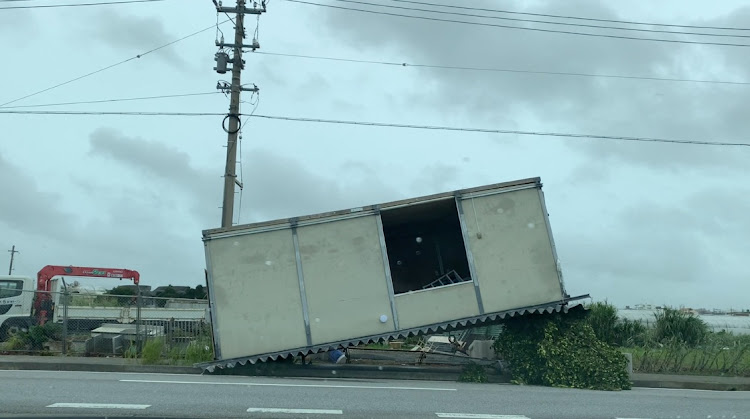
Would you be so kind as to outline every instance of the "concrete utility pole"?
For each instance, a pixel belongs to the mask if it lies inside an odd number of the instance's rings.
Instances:
[[[233,218],[235,186],[244,187],[236,176],[237,142],[241,122],[239,113],[240,95],[242,91],[258,92],[257,85],[247,89],[241,85],[241,72],[244,67],[244,61],[242,57],[242,48],[249,48],[254,51],[260,47],[257,39],[253,39],[252,44],[242,44],[245,37],[244,20],[244,14],[260,15],[266,11],[265,1],[260,2],[260,9],[255,1],[252,8],[247,8],[244,0],[237,0],[237,7],[223,7],[220,2],[216,6],[218,13],[235,13],[235,38],[233,44],[225,44],[222,36],[221,41],[217,40],[216,45],[221,49],[216,54],[215,58],[217,65],[214,69],[220,74],[225,74],[230,63],[232,76],[231,85],[221,82],[217,84],[217,89],[231,92],[229,111],[223,122],[223,128],[228,133],[226,165],[225,169],[222,211],[222,228],[233,226]],[[233,48],[233,57],[229,57],[224,48]]]
[[[19,251],[15,250],[15,245],[13,245],[11,250],[9,250],[7,251],[11,253],[10,263],[9,268],[8,275],[12,275],[13,266],[14,260],[14,256],[16,253],[20,253]]]

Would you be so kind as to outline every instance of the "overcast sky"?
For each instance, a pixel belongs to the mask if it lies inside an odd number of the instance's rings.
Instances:
[[[542,177],[552,226],[569,294],[589,294],[621,306],[642,303],[749,309],[750,281],[746,259],[750,253],[750,148],[626,142],[332,125],[253,119],[243,129],[241,223],[359,206],[409,197],[536,176]],[[0,115],[0,244],[4,250],[17,245],[15,274],[34,275],[45,264],[132,268],[141,271],[143,285],[195,285],[203,282],[204,256],[200,231],[219,226],[226,137],[218,117]],[[749,143],[750,85],[709,84],[385,66],[247,54],[243,81],[261,87],[258,114],[419,124]],[[260,51],[422,64],[750,82],[749,48],[624,40],[405,19],[271,0],[259,26]],[[0,99],[3,103],[131,57],[216,23],[212,2],[168,0],[160,3],[0,11]],[[216,81],[230,78],[214,73],[215,30],[210,30],[156,52],[9,106],[215,91]],[[750,8],[745,1],[552,1],[471,1],[453,4],[539,13],[722,27],[750,27]],[[225,112],[229,101],[221,94],[182,98],[27,109],[63,110]],[[723,38],[618,31],[628,36],[750,44],[750,38]],[[486,23],[604,33],[612,31],[484,19]],[[322,3],[377,10],[366,6],[318,0]],[[383,4],[423,8],[427,6],[371,0]],[[257,23],[251,15],[245,25],[251,34]],[[430,15],[441,18],[480,21],[469,17]],[[231,23],[220,28],[231,38]],[[389,11],[425,16],[428,12]]]

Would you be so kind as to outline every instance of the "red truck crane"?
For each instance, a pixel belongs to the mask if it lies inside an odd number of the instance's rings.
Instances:
[[[54,266],[50,265],[44,267],[38,272],[36,281],[31,277],[12,275],[4,276],[0,274],[0,341],[19,331],[25,330],[34,324],[43,325],[53,317],[55,301],[51,293],[52,279],[57,276],[92,277],[130,279],[138,286],[140,278],[138,271],[123,269],[64,266]]]
[[[50,285],[53,277],[62,275],[78,277],[99,277],[108,278],[131,279],[135,285],[139,284],[140,275],[137,271],[124,269],[82,267],[47,265],[40,270],[37,275],[37,291],[33,306],[36,319],[38,324],[43,325],[47,320],[52,308],[52,300],[50,294]]]

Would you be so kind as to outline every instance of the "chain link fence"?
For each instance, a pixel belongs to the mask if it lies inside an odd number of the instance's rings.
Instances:
[[[183,364],[207,361],[213,359],[209,308],[207,299],[165,298],[141,294],[137,288],[133,295],[118,295],[72,292],[65,287],[61,292],[4,291],[0,301],[0,353],[85,356],[117,356],[129,358],[141,358],[143,362]]]

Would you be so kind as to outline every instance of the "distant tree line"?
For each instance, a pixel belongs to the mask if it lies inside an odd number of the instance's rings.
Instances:
[[[141,295],[159,298],[171,298],[194,299],[207,299],[207,293],[206,288],[202,285],[198,285],[194,288],[187,286],[180,286],[176,287],[171,284],[165,287],[159,287],[150,292]],[[110,295],[127,296],[133,296],[137,295],[137,286],[119,286],[107,291],[106,294]]]

